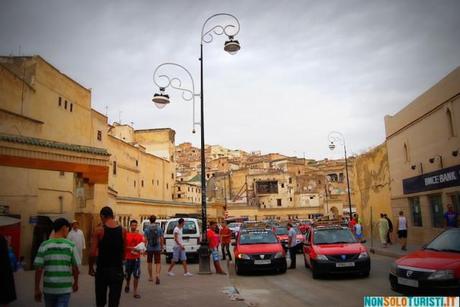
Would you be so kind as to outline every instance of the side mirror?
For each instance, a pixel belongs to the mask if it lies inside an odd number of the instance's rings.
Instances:
[[[236,246],[236,242],[231,242],[232,247],[233,246]]]

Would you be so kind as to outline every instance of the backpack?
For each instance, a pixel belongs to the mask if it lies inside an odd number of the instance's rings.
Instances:
[[[158,226],[154,224],[155,225],[151,225],[150,228],[148,239],[148,243],[150,247],[154,247],[158,245],[159,241],[159,231]]]

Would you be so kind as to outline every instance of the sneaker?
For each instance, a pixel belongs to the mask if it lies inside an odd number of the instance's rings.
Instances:
[[[175,276],[175,273],[173,272],[168,272],[168,276]]]
[[[159,283],[160,285],[160,280],[157,276],[156,281],[157,286]]]
[[[188,272],[183,275],[187,277],[193,276],[193,274],[189,272]]]

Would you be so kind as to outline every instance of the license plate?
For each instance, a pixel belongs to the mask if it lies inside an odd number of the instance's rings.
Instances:
[[[398,284],[399,284],[412,287],[419,287],[419,282],[417,280],[413,280],[399,277],[397,278]]]
[[[354,267],[355,265],[355,263],[353,262],[343,262],[341,263],[336,263],[336,267]]]
[[[271,264],[271,260],[254,260],[254,264],[256,265],[260,265]]]

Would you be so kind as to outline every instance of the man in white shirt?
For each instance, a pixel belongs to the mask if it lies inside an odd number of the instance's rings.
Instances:
[[[408,229],[407,220],[405,216],[403,211],[401,211],[399,212],[398,223],[398,237],[400,241],[401,245],[401,250],[402,250],[406,251],[407,249],[406,244],[407,246],[407,235]]]
[[[188,277],[192,275],[188,270],[186,259],[186,255],[185,248],[182,237],[182,232],[185,222],[183,218],[180,218],[176,227],[175,227],[173,232],[174,236],[174,240],[173,255],[170,266],[168,270],[168,275],[173,276],[175,275],[172,270],[176,262],[181,261],[183,265],[184,271],[184,276]]]
[[[296,230],[293,227],[291,223],[287,223],[288,233],[288,245],[291,262],[289,269],[295,269],[296,267],[296,258],[297,246],[297,242],[296,238],[297,234]]]
[[[79,228],[79,222],[73,219],[72,224],[72,228],[69,232],[67,238],[69,240],[75,243],[76,248],[80,259],[82,259],[82,249],[86,249],[85,238],[83,232]]]

